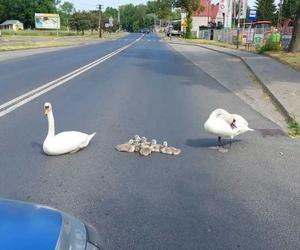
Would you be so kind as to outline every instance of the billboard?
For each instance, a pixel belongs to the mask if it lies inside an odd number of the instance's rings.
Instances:
[[[40,13],[35,13],[35,28],[38,29],[60,29],[60,18],[58,14]]]

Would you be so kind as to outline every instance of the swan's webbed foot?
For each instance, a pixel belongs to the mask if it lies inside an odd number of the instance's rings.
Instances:
[[[221,141],[221,137],[219,135],[218,138],[218,146],[221,147],[222,147]]]
[[[218,151],[224,153],[228,152],[228,149],[224,148],[224,147],[221,142],[221,138],[219,135],[218,140]]]

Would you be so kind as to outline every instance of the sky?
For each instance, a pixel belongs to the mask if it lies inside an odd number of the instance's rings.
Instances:
[[[98,4],[102,4],[104,9],[107,7],[111,7],[118,8],[119,5],[129,4],[131,3],[135,5],[140,4],[146,4],[147,0],[67,0],[71,2],[72,2],[77,10],[91,10],[96,9]],[[253,8],[255,0],[248,0],[248,5]],[[219,2],[219,0],[212,0],[213,3],[215,3]],[[280,0],[275,0],[276,3],[280,2],[278,1]]]

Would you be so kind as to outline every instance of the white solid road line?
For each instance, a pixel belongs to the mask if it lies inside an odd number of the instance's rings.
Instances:
[[[71,72],[55,80],[45,84],[41,86],[11,100],[1,105],[0,106],[0,117],[1,117],[9,113],[23,105],[34,99],[63,84],[79,75],[100,64],[119,53],[128,48],[139,41],[140,41],[143,36],[141,36],[133,42],[120,48],[115,51],[108,54],[90,63]]]

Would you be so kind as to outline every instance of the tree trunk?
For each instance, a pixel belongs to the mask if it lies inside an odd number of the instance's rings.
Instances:
[[[187,21],[186,34],[186,38],[192,38],[192,32],[191,34],[192,24],[192,11],[188,11],[187,14],[186,19],[187,17]]]
[[[294,25],[293,30],[292,38],[290,43],[288,51],[291,52],[300,52],[300,5],[299,5],[296,12],[296,16]]]

